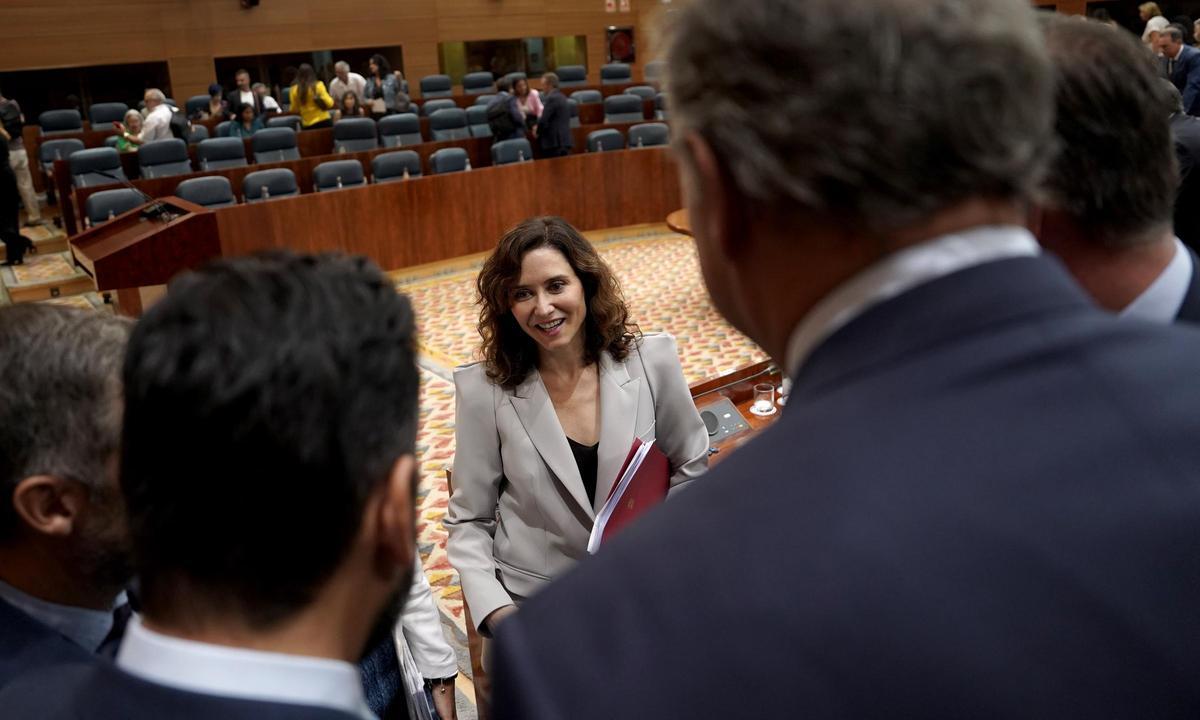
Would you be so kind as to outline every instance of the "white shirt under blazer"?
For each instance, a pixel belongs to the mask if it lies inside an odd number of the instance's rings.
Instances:
[[[481,362],[456,369],[456,451],[453,468],[453,491],[445,523],[449,532],[448,557],[460,575],[465,600],[477,626],[494,610],[531,596],[586,555],[586,547],[596,513],[602,507],[636,436],[645,441],[652,440],[671,462],[671,493],[707,470],[708,436],[683,375],[674,339],[668,334],[646,334],[622,362],[603,351],[599,363],[600,432],[595,502],[589,502],[583,481],[549,396],[536,369],[515,389],[507,390],[490,381]]]

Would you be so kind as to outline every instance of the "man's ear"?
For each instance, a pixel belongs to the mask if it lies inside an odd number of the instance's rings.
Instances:
[[[21,480],[13,490],[12,502],[16,513],[31,530],[46,535],[60,537],[70,536],[78,526],[81,513],[86,512],[89,493],[87,488],[81,483],[49,475],[35,475]]]
[[[736,232],[736,228],[744,226],[743,203],[729,173],[708,141],[699,133],[693,130],[686,132],[681,141],[684,156],[681,160],[684,186],[684,199],[694,234],[709,241],[725,257],[735,257],[745,252],[745,233]]]
[[[381,497],[377,510],[377,523],[379,530],[377,541],[378,571],[384,576],[393,577],[399,568],[406,568],[412,566],[415,550],[415,494],[417,478],[415,457],[409,453],[397,459],[382,490]]]

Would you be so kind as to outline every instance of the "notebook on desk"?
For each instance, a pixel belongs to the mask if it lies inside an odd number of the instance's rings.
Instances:
[[[669,488],[670,473],[669,462],[665,455],[654,446],[654,441],[644,442],[635,437],[632,447],[613,487],[604,505],[596,517],[587,548],[589,553],[594,554],[604,542],[647,510],[665,499]]]

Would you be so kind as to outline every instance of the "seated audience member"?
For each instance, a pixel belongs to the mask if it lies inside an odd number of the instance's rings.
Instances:
[[[295,85],[291,88],[289,103],[291,111],[300,115],[302,129],[312,129],[332,127],[332,120],[329,111],[334,108],[334,102],[327,92],[323,82],[317,79],[313,66],[306,63],[300,66]]]
[[[262,116],[256,116],[252,105],[244,103],[237,108],[236,119],[226,128],[226,134],[231,137],[251,137],[265,126]]]
[[[339,119],[362,117],[367,115],[365,108],[360,103],[358,95],[352,91],[347,91],[341,95],[339,103]]]
[[[553,73],[546,73],[541,80],[547,92],[542,113],[533,129],[533,133],[537,139],[545,157],[559,157],[568,155],[573,147],[573,138],[570,125],[571,117],[570,106],[560,89],[558,76]]]
[[[362,75],[350,71],[350,65],[344,61],[339,61],[334,65],[335,77],[330,83],[329,93],[340,107],[344,95],[351,92],[358,98],[363,97],[366,81]]]
[[[149,310],[133,331],[125,364],[125,414],[121,477],[144,615],[130,621],[114,665],[64,666],[22,677],[0,693],[6,718],[250,718],[361,719],[370,716],[356,665],[376,627],[393,628],[414,567],[414,456],[418,385],[413,312],[385,275],[363,258],[277,254],[224,260],[174,279],[166,296]]]
[[[518,78],[513,81],[513,93],[518,107],[525,118],[524,125],[528,127],[535,126],[543,111],[543,105],[538,90],[530,88],[527,78]]]
[[[266,114],[281,113],[281,108],[277,101],[268,93],[268,89],[266,85],[262,83],[254,83],[252,88],[258,104],[261,109],[258,113],[260,115]]]
[[[512,93],[512,81],[506,77],[502,77],[497,83],[497,95],[487,104],[487,120],[495,141],[525,137],[525,116],[518,106],[516,99]]]
[[[248,104],[253,107],[256,115],[263,114],[263,109],[259,95],[254,91],[249,72],[240,68],[235,74],[235,89],[227,94],[225,100],[229,115],[227,119],[236,120],[238,113],[238,108],[243,104]]]
[[[1134,38],[1080,19],[1047,14],[1043,26],[1056,80],[1058,152],[1044,181],[1039,240],[1044,247],[1054,252],[1101,307],[1125,315],[1155,322],[1200,321],[1200,284],[1195,257],[1172,232],[1172,216],[1179,179],[1172,158],[1174,151],[1168,109],[1162,105],[1164,94],[1152,60]]]
[[[222,88],[219,84],[213,83],[208,87],[209,101],[208,105],[200,110],[191,120],[203,120],[213,118],[219,118],[223,119],[227,117],[230,108],[222,97]]]
[[[114,609],[122,603],[122,592],[131,575],[126,530],[116,471],[121,424],[121,365],[131,323],[107,314],[47,305],[21,304],[0,309],[0,353],[4,358],[6,378],[0,389],[0,629],[0,687],[6,686],[19,674],[53,664],[74,661],[88,662],[114,630]]]
[[[1200,383],[1195,383],[1200,334],[1187,327],[1118,319],[1099,309],[1025,228],[1032,198],[1054,149],[1054,76],[1033,6],[1026,0],[739,0],[694,0],[674,10],[663,41],[684,207],[689,210],[702,275],[716,309],[780,363],[793,381],[786,410],[773,425],[529,601],[497,629],[493,673],[495,718],[816,717],[1187,718],[1200,716],[1200,552]],[[869,27],[872,41],[845,46]]]
[[[365,81],[362,97],[367,110],[372,117],[378,119],[388,114],[410,112],[410,98],[403,92],[400,72],[393,72],[386,58],[379,53],[371,57],[368,64],[369,74]]]
[[[1179,167],[1179,189],[1175,198],[1174,215],[1175,234],[1192,252],[1193,263],[1197,262],[1195,252],[1200,251],[1200,119],[1183,112],[1181,95],[1170,81],[1161,80],[1170,113],[1170,125],[1174,143],[1174,148]],[[1198,272],[1194,266],[1193,273]]]
[[[687,388],[673,338],[662,334],[641,335],[631,323],[616,277],[586,239],[561,218],[544,217],[527,220],[508,232],[482,267],[477,282],[483,362],[455,370],[456,403],[454,489],[447,511],[448,558],[461,576],[464,597],[481,633],[487,636],[530,597],[586,556],[594,517],[603,506],[636,437],[651,441],[668,459],[672,492],[702,474],[707,466],[708,436]]]
[[[1159,47],[1163,55],[1166,68],[1166,77],[1181,91],[1185,113],[1196,115],[1200,113],[1200,49],[1184,44],[1182,32],[1177,27],[1168,26],[1159,35]]]
[[[126,136],[136,136],[142,131],[143,120],[142,116],[138,110],[134,109],[130,109],[125,113],[123,123],[125,130],[123,133],[117,136],[116,148],[121,153],[136,152],[138,146]]]
[[[142,123],[140,132],[135,133],[123,124],[114,122],[114,126],[121,132],[121,138],[136,146],[157,140],[173,137],[170,127],[173,110],[170,105],[165,102],[165,96],[159,89],[148,89],[144,95],[144,101],[146,108],[146,116]]]

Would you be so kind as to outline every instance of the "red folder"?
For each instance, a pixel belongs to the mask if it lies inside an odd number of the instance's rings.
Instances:
[[[594,553],[598,547],[643,513],[666,498],[670,484],[670,470],[668,458],[652,442],[646,443],[635,437],[632,446],[604,505],[597,517],[589,544],[589,552]],[[642,451],[643,444],[648,446]]]

